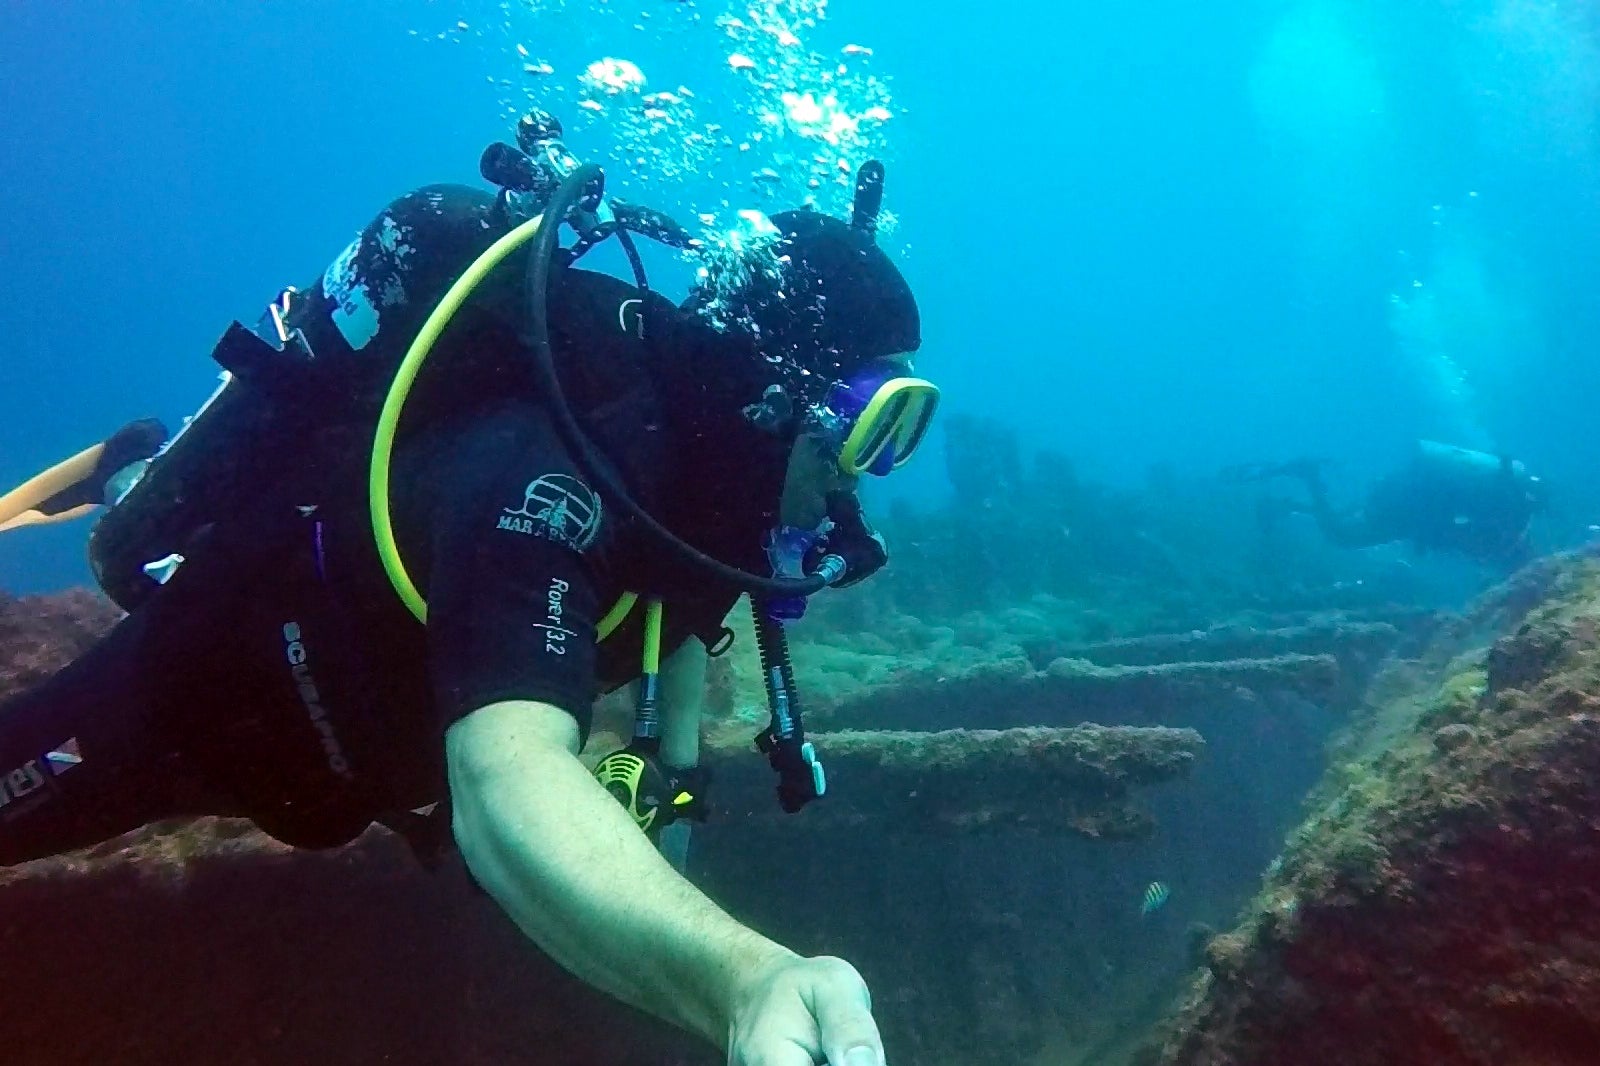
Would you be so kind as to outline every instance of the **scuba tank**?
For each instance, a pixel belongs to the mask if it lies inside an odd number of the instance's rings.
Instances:
[[[221,384],[201,408],[108,502],[111,506],[92,526],[88,540],[88,557],[93,575],[108,598],[130,613],[169,578],[198,545],[206,524],[192,522],[192,509],[208,491],[223,482],[235,482],[236,451],[228,448],[226,459],[195,443],[198,438],[231,437],[248,439],[243,432],[257,421],[258,407],[243,400],[243,390],[225,373]],[[189,432],[202,421],[207,428],[197,436]],[[235,432],[217,431],[220,426],[231,426]]]
[[[1430,440],[1419,440],[1418,445],[1423,464],[1444,471],[1449,471],[1451,476],[1469,479],[1504,476],[1508,474],[1513,480],[1522,481],[1529,477],[1525,465],[1522,461]]]
[[[1524,462],[1505,455],[1497,455],[1430,440],[1418,440],[1417,461],[1421,468],[1465,498],[1482,498],[1490,500],[1519,499],[1535,510],[1543,503],[1544,485],[1540,478],[1530,474]]]
[[[155,455],[118,481],[115,497],[90,531],[87,554],[95,578],[108,597],[125,610],[133,611],[172,576],[187,557],[198,551],[220,520],[279,496],[297,463],[287,462],[281,442],[299,435],[303,440],[316,435],[305,394],[297,402],[284,389],[313,359],[303,333],[289,325],[298,292],[288,288],[273,302],[254,331],[234,322],[212,353],[225,368],[215,391]]]

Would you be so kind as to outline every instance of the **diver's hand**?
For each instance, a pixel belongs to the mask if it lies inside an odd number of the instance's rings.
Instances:
[[[888,563],[888,553],[885,539],[866,521],[859,498],[852,492],[835,491],[827,495],[827,509],[834,526],[816,553],[819,559],[811,562],[807,569],[812,570],[823,553],[837,555],[845,561],[846,569],[842,578],[832,584],[832,588],[841,589],[860,583],[879,571]]]
[[[728,1052],[728,1066],[810,1066],[825,1062],[833,1066],[884,1066],[883,1042],[871,1013],[870,996],[862,976],[846,961],[833,957],[785,957],[754,977],[732,1011]]]

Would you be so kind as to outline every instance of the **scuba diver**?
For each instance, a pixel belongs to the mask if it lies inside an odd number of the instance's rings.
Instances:
[[[1322,475],[1322,460],[1300,459],[1284,463],[1231,468],[1223,474],[1224,480],[1239,482],[1285,477],[1300,480],[1308,490],[1308,504],[1263,501],[1263,521],[1285,509],[1311,514],[1326,539],[1342,548],[1364,548],[1392,542],[1408,542],[1415,551],[1451,553],[1481,564],[1510,568],[1524,562],[1530,554],[1529,527],[1532,517],[1546,506],[1545,488],[1540,478],[1530,475],[1522,461],[1422,439],[1405,466],[1381,477],[1370,486],[1364,506],[1348,510],[1337,510],[1330,501]]]
[[[918,306],[902,274],[874,240],[884,175],[876,161],[861,167],[849,221],[805,209],[777,213],[760,265],[721,291],[710,269],[682,308],[648,289],[634,233],[693,250],[697,242],[666,216],[606,197],[601,169],[570,156],[553,117],[537,110],[519,123],[517,145],[491,145],[479,169],[497,191],[433,184],[391,202],[312,285],[282,291],[253,328],[234,322],[214,348],[223,383],[171,441],[75,466],[39,489],[108,481],[89,548],[96,579],[129,615],[58,675],[0,705],[0,866],[85,847],[160,818],[241,815],[294,847],[337,847],[377,822],[404,834],[425,861],[453,842],[473,878],[540,948],[585,982],[725,1048],[730,1063],[883,1064],[883,1049],[863,979],[844,959],[801,956],[732,919],[673,868],[671,837],[706,812],[697,727],[706,661],[732,640],[723,618],[748,593],[772,716],[754,743],[777,773],[777,801],[793,813],[827,792],[823,763],[805,733],[784,631],[816,591],[865,580],[888,560],[855,495],[860,477],[893,471],[916,452],[937,406],[938,390],[910,369],[921,338]],[[578,759],[597,693],[638,682],[634,738],[590,773]],[[632,283],[574,265],[591,246],[615,237],[635,272]]]

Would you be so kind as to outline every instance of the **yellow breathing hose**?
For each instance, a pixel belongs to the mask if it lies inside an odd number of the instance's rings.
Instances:
[[[646,676],[659,674],[663,609],[662,601],[658,599],[651,599],[647,601],[644,625],[642,672]]]
[[[369,503],[373,532],[380,560],[395,592],[419,622],[426,622],[427,604],[405,567],[395,538],[390,507],[390,480],[392,453],[400,417],[420,369],[455,314],[488,275],[508,257],[536,235],[543,217],[537,215],[499,238],[466,269],[445,294],[416,335],[398,369],[379,416],[369,468]],[[604,640],[624,621],[637,600],[637,594],[626,592],[597,624],[597,640]]]

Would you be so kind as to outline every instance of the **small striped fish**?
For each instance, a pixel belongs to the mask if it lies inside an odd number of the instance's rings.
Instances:
[[[1157,881],[1149,884],[1144,892],[1140,911],[1142,916],[1146,916],[1160,909],[1170,898],[1170,890],[1164,882]]]

